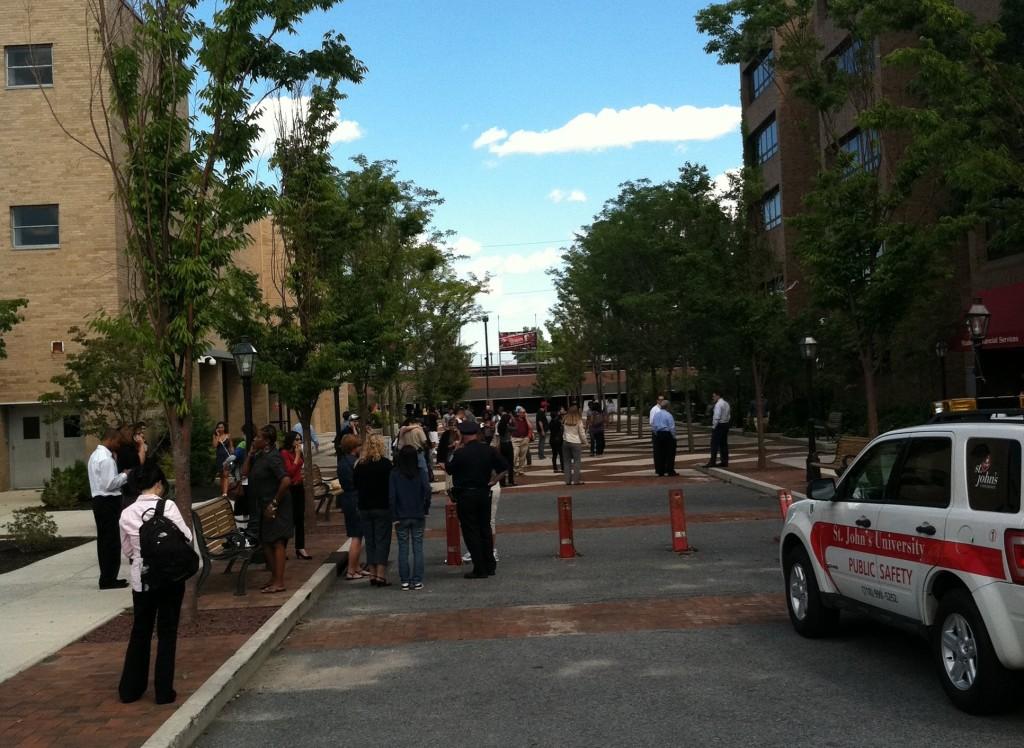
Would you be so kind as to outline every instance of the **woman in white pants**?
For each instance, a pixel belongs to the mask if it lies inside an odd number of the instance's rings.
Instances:
[[[582,486],[581,471],[581,465],[582,449],[588,445],[587,434],[577,405],[571,404],[562,422],[564,427],[563,438],[563,467],[566,486],[575,483]]]

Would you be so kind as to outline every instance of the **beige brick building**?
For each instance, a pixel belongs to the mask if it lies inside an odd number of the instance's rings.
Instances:
[[[0,362],[0,490],[40,486],[53,470],[86,458],[90,446],[72,418],[50,424],[47,409],[39,403],[40,394],[52,388],[50,378],[62,371],[66,355],[73,350],[68,331],[102,310],[117,311],[128,298],[127,272],[109,165],[73,139],[95,143],[91,122],[102,122],[102,115],[90,94],[96,54],[94,35],[86,28],[87,0],[0,0],[0,45],[3,49],[5,84],[0,93],[0,120],[6,125],[0,143],[0,245],[5,271],[0,277],[0,298],[27,298],[24,319],[5,337],[9,358]],[[237,434],[243,422],[242,384],[224,343],[213,340],[208,354],[197,363],[197,394],[205,400],[213,418],[226,420]],[[273,294],[274,244],[268,221],[251,228],[252,242],[238,257],[238,264],[259,273],[265,295]],[[265,386],[254,386],[254,423],[294,421],[294,417]],[[312,424],[318,432],[333,430],[333,406],[328,392]]]

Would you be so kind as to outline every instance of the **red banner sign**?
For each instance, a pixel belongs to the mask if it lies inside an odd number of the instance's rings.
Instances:
[[[499,332],[499,351],[528,351],[537,349],[538,344],[536,331],[526,331],[524,332]]]

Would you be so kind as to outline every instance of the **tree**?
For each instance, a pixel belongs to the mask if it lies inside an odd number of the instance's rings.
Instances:
[[[0,359],[7,357],[6,347],[4,342],[3,335],[11,331],[16,324],[23,319],[18,310],[27,305],[28,301],[22,298],[8,300],[0,300]]]
[[[363,71],[341,35],[329,31],[313,51],[287,49],[276,38],[293,32],[308,13],[330,7],[332,0],[299,0],[285,4],[266,0],[232,0],[217,7],[209,22],[197,18],[198,0],[111,3],[89,0],[89,16],[99,56],[92,106],[94,140],[79,138],[57,119],[64,132],[112,168],[115,201],[125,220],[125,249],[132,272],[132,309],[153,343],[142,360],[168,421],[179,508],[188,522],[191,502],[189,457],[192,437],[193,363],[205,348],[215,315],[214,299],[235,251],[246,242],[245,226],[266,214],[272,192],[256,182],[248,166],[259,131],[257,90],[271,94],[315,75],[332,80],[359,80]],[[190,95],[198,111],[187,110]]]
[[[73,341],[80,349],[67,354],[63,372],[50,380],[60,389],[42,395],[40,401],[53,404],[59,415],[80,415],[83,432],[102,437],[104,430],[112,425],[141,422],[158,407],[149,374],[139,363],[153,346],[147,329],[126,315],[111,316],[101,312],[82,328],[74,327],[70,330]]]

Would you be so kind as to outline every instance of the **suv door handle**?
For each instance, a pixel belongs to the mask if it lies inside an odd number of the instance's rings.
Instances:
[[[871,525],[871,521],[867,518],[862,516],[854,522],[855,524],[863,528],[869,528]]]
[[[928,523],[926,522],[915,528],[918,533],[924,534],[930,536],[934,536],[936,533],[936,528]]]

